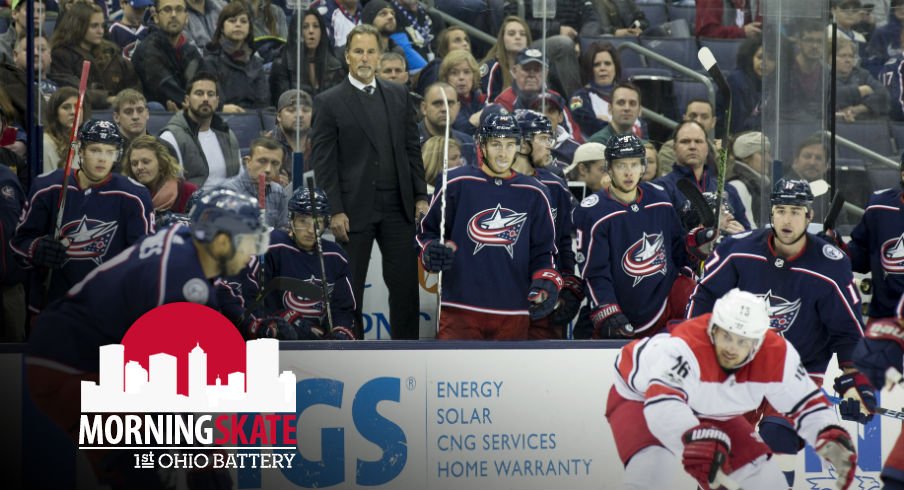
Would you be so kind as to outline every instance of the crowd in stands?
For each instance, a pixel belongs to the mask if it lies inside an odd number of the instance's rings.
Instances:
[[[378,79],[405,86],[411,94],[427,183],[431,188],[442,169],[447,119],[449,123],[448,166],[482,164],[474,134],[487,115],[528,110],[540,112],[551,121],[551,169],[584,188],[578,197],[608,188],[608,177],[602,169],[603,149],[611,137],[631,133],[643,139],[650,163],[645,180],[667,179],[676,172],[690,172],[704,185],[720,148],[731,152],[731,198],[738,229],[764,225],[760,198],[772,172],[772,147],[762,132],[764,108],[778,104],[783,122],[819,113],[834,114],[840,124],[867,121],[904,122],[903,0],[889,0],[880,12],[855,0],[832,0],[830,12],[837,26],[837,93],[834,107],[828,107],[830,26],[809,19],[783,26],[784,66],[763,47],[762,0],[697,0],[689,18],[677,15],[695,2],[615,0],[559,0],[546,23],[532,1],[482,0],[434,0],[432,6],[496,37],[490,45],[415,0],[317,0],[296,12],[283,0],[34,0],[34,68],[43,135],[29,134],[25,121],[27,95],[26,0],[0,0],[8,9],[5,31],[0,34],[0,109],[2,162],[13,168],[27,193],[31,176],[65,167],[70,148],[70,128],[93,118],[115,123],[124,141],[122,155],[112,169],[146,186],[157,214],[185,212],[193,191],[223,186],[256,195],[258,174],[268,176],[268,224],[287,226],[286,201],[293,188],[293,155],[300,154],[308,172],[312,158],[311,128],[318,115],[318,97],[348,80],[347,34],[358,24],[370,24],[379,32],[381,53],[372,61]],[[688,154],[677,133],[662,137],[642,114],[646,99],[662,95],[631,81],[638,68],[619,44],[676,35],[683,25],[689,38],[731,40],[729,83],[733,93],[732,141],[716,140],[724,122],[725,97],[671,97],[667,100],[695,150]],[[827,177],[827,138],[807,134],[792,143],[797,149],[785,172],[811,181]],[[83,61],[92,63],[79,122],[74,120]],[[25,160],[29,144],[42,148],[40,162]],[[782,71],[782,87],[776,92],[772,77]],[[865,203],[865,195],[848,200]]]

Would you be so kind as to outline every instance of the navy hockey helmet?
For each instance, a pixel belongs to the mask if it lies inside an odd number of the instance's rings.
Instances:
[[[803,206],[810,207],[815,199],[808,182],[804,180],[785,179],[783,178],[775,183],[771,196],[771,205],[784,205]]]
[[[515,112],[515,117],[518,124],[524,137],[528,138],[535,134],[543,133],[552,134],[552,125],[550,120],[544,115],[538,112],[524,109],[520,109]]]
[[[484,142],[490,138],[515,138],[520,144],[522,132],[516,120],[512,115],[506,114],[500,114],[498,115],[492,115],[485,120],[478,131],[479,141]]]
[[[607,168],[614,160],[629,158],[640,158],[643,165],[646,166],[646,149],[641,140],[632,134],[627,134],[623,135],[613,135],[606,144],[605,157],[607,164]]]
[[[687,230],[691,230],[702,224],[702,218],[696,208],[692,205],[691,201],[686,200],[679,211],[679,216],[682,227]],[[702,194],[709,208],[716,209],[716,192],[704,192]],[[729,201],[727,192],[722,197],[723,212],[734,215],[734,210]]]
[[[330,206],[325,192],[320,189],[312,189],[308,187],[301,187],[295,190],[288,203],[288,211],[293,214],[314,215],[316,211],[318,219],[328,220],[330,214]]]
[[[121,148],[123,144],[123,139],[116,125],[112,122],[104,120],[96,120],[92,119],[84,123],[79,133],[79,139],[83,144],[88,143],[100,143],[109,144]]]
[[[191,210],[190,216],[192,236],[200,242],[208,243],[221,233],[225,233],[234,238],[241,234],[265,234],[267,229],[262,219],[257,199],[230,190],[218,188],[202,194]]]

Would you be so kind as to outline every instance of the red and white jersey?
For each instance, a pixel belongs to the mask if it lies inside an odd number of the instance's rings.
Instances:
[[[796,431],[808,442],[814,444],[819,432],[826,426],[838,424],[837,417],[819,388],[810,378],[793,346],[773,331],[768,330],[761,347],[752,361],[733,372],[728,372],[719,365],[714,346],[706,330],[711,314],[706,314],[678,324],[671,332],[632,342],[623,348],[616,360],[617,373],[615,386],[621,397],[644,402],[644,415],[651,432],[671,451],[680,454],[683,446],[680,439],[684,432],[700,423],[698,418],[723,420],[739,416],[758,408],[764,399],[794,422]]]

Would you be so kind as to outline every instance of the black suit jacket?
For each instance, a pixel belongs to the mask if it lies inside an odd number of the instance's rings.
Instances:
[[[347,213],[351,231],[359,231],[371,222],[374,206],[379,156],[372,140],[376,137],[373,125],[365,111],[357,106],[356,89],[347,78],[343,82],[316,96],[314,102],[311,138],[312,150],[312,167],[315,172],[317,183],[328,195],[332,214]],[[413,102],[407,89],[401,85],[377,79],[377,83],[387,109],[397,176],[406,218],[413,223],[416,200],[427,200],[425,177]]]

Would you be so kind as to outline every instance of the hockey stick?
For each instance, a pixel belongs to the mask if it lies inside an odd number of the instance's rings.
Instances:
[[[315,244],[315,248],[319,261],[321,273],[321,286],[322,302],[326,311],[329,331],[331,332],[334,326],[330,303],[327,278],[320,232],[320,218],[317,212],[315,201],[314,181],[312,177],[309,177],[306,182],[311,198],[312,218],[314,222]]]
[[[840,192],[836,192],[831,204],[830,208],[825,218],[823,226],[823,231],[834,230],[835,228],[835,224],[840,213],[846,201],[844,197]]]
[[[694,210],[698,212],[701,218],[701,224],[708,229],[718,225],[715,215],[713,213],[713,209],[709,206],[697,185],[685,177],[677,182],[677,186],[679,190],[690,202]]]
[[[271,293],[275,291],[287,291],[297,296],[313,300],[317,300],[321,299],[322,292],[320,288],[295,277],[279,276],[269,280],[259,293],[255,301],[246,309],[242,316],[240,323],[244,323],[251,314],[251,312],[257,310],[263,303],[266,297]]]
[[[451,122],[448,101],[444,88],[440,87],[440,91],[442,95],[445,112],[445,134],[443,154],[443,163],[442,180],[440,216],[439,238],[441,246],[445,244],[446,198],[446,190],[448,175],[448,154]],[[442,301],[442,287],[443,271],[438,272],[437,287],[436,334],[438,334],[440,326],[440,320]]]
[[[741,486],[726,474],[719,468],[717,471],[714,479],[711,483],[713,488],[723,488],[727,490],[743,490]]]
[[[263,172],[258,175],[258,201],[260,212],[260,219],[262,224],[266,229],[266,176]],[[265,276],[265,259],[266,251],[259,255],[259,283],[263,285]]]
[[[893,410],[881,407],[876,407],[875,412],[880,415],[900,420],[904,420],[904,412],[898,411]],[[843,400],[842,398],[830,395],[823,387],[822,392],[831,404],[836,405],[840,404]]]
[[[730,129],[732,109],[732,98],[730,88],[721,70],[718,65],[714,56],[708,47],[703,47],[698,52],[698,59],[715,82],[719,90],[727,101],[724,124],[724,130],[721,147],[719,151],[717,182],[717,200],[715,212],[717,219],[722,216],[723,204],[723,195],[725,186],[728,152],[728,146],[730,142]]]

